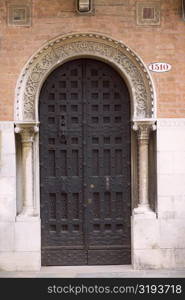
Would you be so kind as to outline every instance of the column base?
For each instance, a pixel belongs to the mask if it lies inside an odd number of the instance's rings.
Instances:
[[[31,217],[32,218],[34,219],[38,217],[38,213],[37,215],[32,207],[23,207],[23,209],[21,213],[16,217],[16,219],[22,221],[20,220],[25,220],[29,218],[29,221]]]
[[[148,216],[150,217],[154,217],[156,216],[155,212],[153,212],[149,206],[150,205],[140,205],[136,208],[134,208],[133,213],[135,215],[139,215],[137,216],[141,215],[142,216],[143,214]]]

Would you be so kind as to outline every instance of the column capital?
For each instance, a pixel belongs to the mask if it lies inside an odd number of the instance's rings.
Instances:
[[[149,139],[149,135],[151,131],[155,131],[156,129],[156,120],[150,120],[152,119],[146,120],[148,119],[144,120],[133,121],[133,130],[137,132],[137,136],[139,140],[147,140]]]
[[[34,135],[39,131],[39,124],[37,123],[16,123],[15,126],[15,133],[20,134],[22,138],[22,142],[25,143],[33,142]]]

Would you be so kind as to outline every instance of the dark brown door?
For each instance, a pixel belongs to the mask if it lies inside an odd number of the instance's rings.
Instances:
[[[40,165],[41,199],[42,249],[42,265],[82,265],[129,264],[131,259],[130,224],[130,126],[129,122],[130,112],[129,94],[126,85],[118,73],[105,63],[89,59],[80,59],[66,63],[52,72],[45,82],[41,90],[39,111],[40,117]]]

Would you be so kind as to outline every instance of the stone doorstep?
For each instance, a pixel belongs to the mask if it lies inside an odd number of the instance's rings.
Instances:
[[[185,278],[185,270],[135,270],[130,266],[75,266],[67,267],[63,266],[61,267],[42,267],[40,271],[34,271],[36,272],[31,271],[19,272],[21,271],[15,272],[0,272],[0,278],[130,278],[128,277],[135,278],[167,278]]]

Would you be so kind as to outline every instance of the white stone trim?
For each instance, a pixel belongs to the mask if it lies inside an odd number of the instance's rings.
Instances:
[[[176,127],[174,128],[179,127],[185,127],[185,118],[161,118],[157,119],[157,126],[158,128],[167,127],[171,127],[169,128]]]

